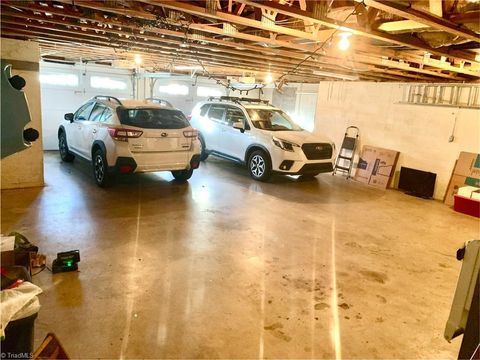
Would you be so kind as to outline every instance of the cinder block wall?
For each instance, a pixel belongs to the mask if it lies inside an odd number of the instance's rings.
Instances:
[[[346,127],[350,125],[359,126],[361,133],[361,144],[371,145],[400,151],[396,177],[401,165],[435,173],[437,177],[434,198],[442,200],[446,191],[450,176],[460,151],[480,153],[480,115],[478,110],[446,107],[398,104],[402,99],[402,85],[398,83],[343,82],[321,82],[319,88],[314,131],[328,136],[340,147]],[[448,141],[455,124],[454,142]]]
[[[1,59],[12,60],[13,69],[12,71],[13,75],[17,74],[23,77],[26,81],[26,85],[24,89],[27,97],[32,121],[29,126],[36,129],[40,132],[40,137],[33,144],[31,148],[9,156],[0,161],[1,181],[1,189],[7,189],[44,186],[43,158],[41,115],[41,102],[39,76],[39,67],[40,51],[38,43],[1,38]]]

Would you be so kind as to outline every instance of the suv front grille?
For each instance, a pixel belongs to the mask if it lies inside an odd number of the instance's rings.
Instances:
[[[313,160],[330,159],[332,156],[332,147],[330,144],[326,143],[309,143],[311,144],[306,144],[302,145],[302,149],[304,153],[308,160]]]

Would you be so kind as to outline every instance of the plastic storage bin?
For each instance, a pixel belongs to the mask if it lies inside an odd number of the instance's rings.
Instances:
[[[5,339],[1,341],[1,359],[27,359],[31,358],[31,353],[33,353],[34,339],[34,322],[38,315],[38,312],[30,316],[10,322],[5,329]]]

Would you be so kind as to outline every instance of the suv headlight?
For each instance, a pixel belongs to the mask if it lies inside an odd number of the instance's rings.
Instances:
[[[273,143],[277,146],[281,148],[282,150],[294,152],[294,147],[300,147],[300,146],[294,143],[293,143],[273,137]]]

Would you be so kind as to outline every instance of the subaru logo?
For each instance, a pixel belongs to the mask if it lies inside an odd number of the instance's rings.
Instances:
[[[319,151],[323,150],[323,147],[321,146],[316,146],[315,149]]]
[[[169,135],[167,133],[163,132],[162,134],[161,132],[161,137],[166,137]]]

